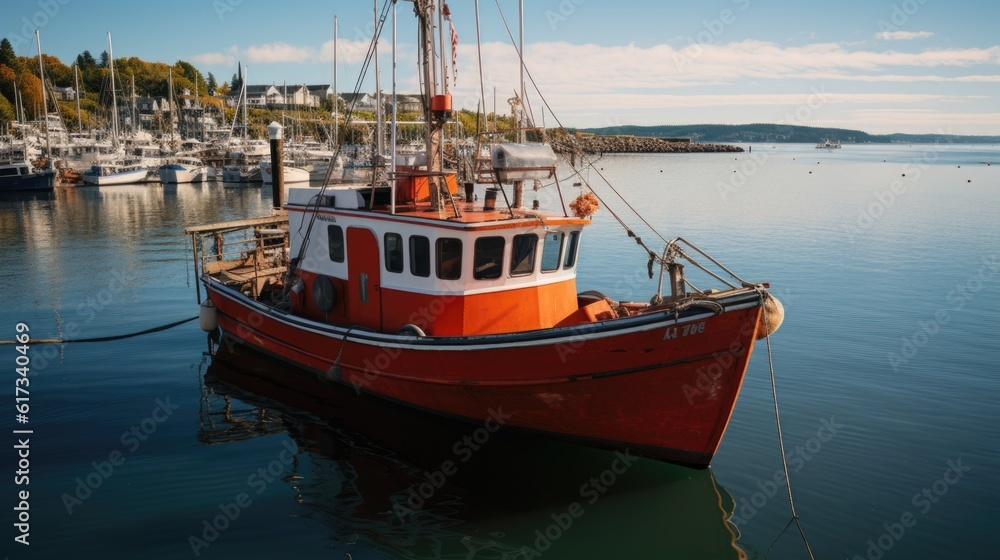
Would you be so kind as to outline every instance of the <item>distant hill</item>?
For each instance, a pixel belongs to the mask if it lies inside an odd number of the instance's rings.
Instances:
[[[580,129],[581,131],[601,135],[626,135],[665,138],[690,138],[697,142],[731,142],[818,143],[825,140],[838,141],[845,143],[1000,143],[1000,136],[970,136],[935,134],[890,134],[874,135],[859,130],[813,127],[794,125],[766,124],[729,125],[713,124],[699,124],[697,125],[666,125],[648,126],[628,125],[598,128]]]

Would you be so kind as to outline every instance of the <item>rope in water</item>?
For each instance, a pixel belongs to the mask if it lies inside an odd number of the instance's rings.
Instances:
[[[775,413],[776,427],[789,502],[792,517],[770,546],[765,557],[769,557],[771,550],[790,525],[794,522],[800,534],[807,552],[810,559],[815,560],[814,556],[807,538],[799,521],[799,517],[796,511],[791,485],[783,440],[777,396],[775,376],[769,333],[765,338],[767,350],[768,361]],[[758,292],[761,297],[762,316],[764,321],[765,333],[769,332],[769,328],[766,304],[767,293],[762,287],[758,287]]]
[[[194,316],[189,318],[138,332],[118,335],[80,339],[31,339],[24,343],[21,343],[15,340],[0,340],[0,345],[29,344],[57,344],[80,343],[91,343],[121,340],[162,331],[190,322],[199,318],[199,316]]]

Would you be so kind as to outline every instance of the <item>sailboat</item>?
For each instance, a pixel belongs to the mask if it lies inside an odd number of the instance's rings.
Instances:
[[[150,170],[142,164],[141,159],[126,159],[119,148],[120,135],[115,74],[112,40],[111,33],[108,31],[110,81],[112,104],[112,144],[117,153],[111,161],[98,161],[82,174],[82,180],[86,184],[106,186],[139,183],[145,181]]]
[[[682,238],[668,239],[662,252],[644,247],[651,277],[658,271],[661,287],[650,301],[624,302],[595,291],[577,292],[578,263],[587,257],[582,243],[598,201],[594,192],[582,194],[566,209],[547,211],[523,208],[520,202],[525,180],[556,180],[557,157],[549,144],[501,141],[488,145],[492,183],[482,200],[459,192],[455,171],[443,167],[443,128],[454,113],[446,79],[436,80],[435,9],[431,0],[415,0],[426,124],[426,157],[412,165],[394,166],[387,183],[288,188],[284,205],[280,185],[275,188],[277,210],[270,216],[187,228],[194,250],[195,270],[208,295],[201,308],[203,329],[293,364],[308,375],[392,402],[480,425],[501,419],[504,427],[699,468],[708,467],[728,426],[756,340],[774,332],[781,323],[782,309],[765,284],[746,282]],[[686,279],[685,264],[701,268],[720,282],[722,289],[698,290]],[[280,125],[272,123],[272,137],[280,137]]]
[[[157,173],[161,182],[165,184],[180,184],[206,181],[208,177],[208,171],[201,159],[190,155],[175,154],[170,160],[157,168]],[[176,124],[176,115],[178,108],[174,105],[173,91],[172,68],[168,74],[168,89],[170,113],[171,141],[171,146],[174,147],[174,131]]]
[[[20,153],[22,161],[18,162],[13,160],[0,164],[0,193],[18,191],[49,190],[54,187],[56,172],[50,165],[51,149],[49,138],[49,117],[45,92],[45,77],[39,31],[35,31],[39,55],[39,66],[42,85],[42,94],[46,150],[45,154],[46,168],[42,169],[34,169],[29,163],[29,147],[25,138],[25,149]],[[13,145],[9,153],[14,154]]]

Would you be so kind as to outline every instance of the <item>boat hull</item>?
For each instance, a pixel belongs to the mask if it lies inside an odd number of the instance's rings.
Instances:
[[[503,415],[505,426],[698,468],[707,467],[718,448],[740,390],[755,339],[761,309],[758,296],[752,291],[728,302],[723,313],[697,307],[679,314],[663,312],[578,326],[481,337],[403,337],[345,328],[303,319],[264,306],[233,289],[208,280],[206,287],[218,310],[218,325],[229,337],[312,372],[318,377],[417,408],[478,423]]]
[[[5,177],[0,177],[0,192],[14,192],[27,191],[50,190],[54,188],[56,173],[55,171],[43,171],[45,172],[31,173],[25,175]]]
[[[310,180],[310,171],[299,167],[286,166],[283,167],[283,180],[286,184],[293,183],[308,183]],[[260,163],[260,175],[261,179],[264,184],[271,184],[273,180],[270,162],[265,162]]]
[[[177,169],[161,167],[158,171],[159,178],[162,183],[181,184],[186,183],[201,182],[205,181],[207,177],[207,171],[203,168]]]
[[[148,170],[143,169],[141,170],[130,171],[103,176],[97,176],[86,174],[82,175],[82,179],[85,184],[101,186],[105,186],[140,183],[145,181],[148,174]]]

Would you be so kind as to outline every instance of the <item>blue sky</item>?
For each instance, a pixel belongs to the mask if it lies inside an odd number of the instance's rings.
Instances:
[[[861,129],[870,132],[948,132],[958,134],[1000,134],[1000,3],[991,1],[895,0],[839,0],[835,2],[780,2],[772,0],[712,0],[705,2],[670,2],[639,0],[525,0],[526,57],[529,69],[560,120],[568,126],[776,122]],[[329,83],[332,78],[332,28],[334,15],[339,16],[339,90],[349,90],[357,78],[372,19],[372,3],[366,0],[299,0],[279,3],[256,0],[175,0],[168,2],[126,2],[118,0],[31,0],[4,7],[0,33],[12,40],[18,55],[35,55],[33,28],[40,27],[44,51],[69,62],[85,49],[97,56],[106,48],[106,31],[113,32],[115,56],[167,62],[186,60],[228,82],[240,60],[249,67],[250,83]],[[480,0],[487,104],[503,108],[517,85],[516,58],[498,15],[497,0]],[[457,105],[475,109],[479,88],[473,0],[450,0],[459,39],[458,76],[454,92]],[[415,23],[410,2],[399,2],[400,89],[415,92]],[[516,27],[517,1],[498,0],[509,22]],[[383,85],[388,83],[388,44],[383,51]],[[537,120],[541,119],[538,94],[528,94]],[[369,78],[364,89],[375,89]]]

